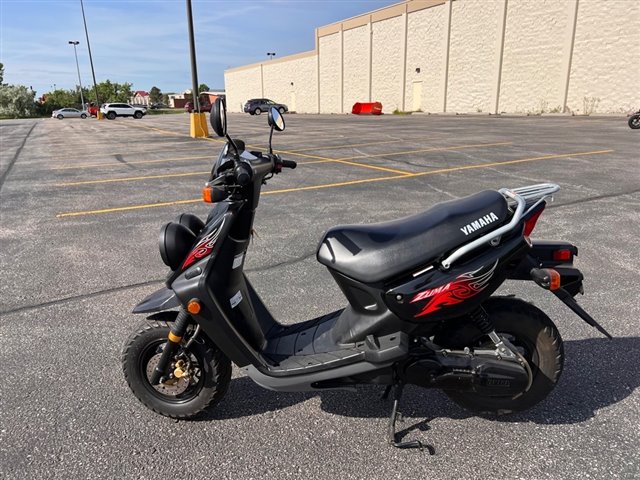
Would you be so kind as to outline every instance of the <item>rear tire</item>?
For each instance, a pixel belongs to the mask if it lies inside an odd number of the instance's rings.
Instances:
[[[157,360],[167,339],[170,328],[168,322],[147,320],[141,323],[137,329],[126,341],[121,357],[125,379],[135,396],[148,408],[158,413],[169,417],[182,419],[191,418],[206,409],[215,405],[222,399],[228,388],[231,376],[231,364],[228,358],[217,348],[202,337],[195,339],[186,351],[184,338],[178,352],[184,352],[184,358],[188,358],[194,373],[177,380],[171,385],[167,383],[154,386],[149,381],[150,371]]]
[[[254,115],[261,115],[262,111],[260,108],[256,108],[254,111]]]
[[[499,297],[492,297],[483,304],[498,334],[506,337],[516,347],[529,363],[533,376],[533,381],[529,390],[513,397],[495,397],[474,393],[449,391],[445,393],[456,403],[466,409],[478,414],[500,415],[527,410],[546,398],[558,382],[563,368],[564,356],[563,341],[556,327],[546,314],[531,304],[515,298]],[[476,347],[489,341],[474,325],[468,324],[463,326],[450,337],[457,349],[462,346]],[[447,345],[446,335],[443,335],[442,342],[435,341],[440,345]]]
[[[629,119],[628,124],[631,129],[640,129],[640,114],[634,114],[636,115],[632,115]]]

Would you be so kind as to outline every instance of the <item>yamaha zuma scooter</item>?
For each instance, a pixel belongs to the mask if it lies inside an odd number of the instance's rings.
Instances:
[[[276,322],[242,270],[263,184],[284,169],[297,165],[274,154],[271,145],[273,130],[285,130],[284,117],[273,107],[269,113],[270,136],[268,152],[248,151],[243,141],[227,135],[225,103],[219,99],[214,104],[210,120],[215,133],[228,139],[203,190],[204,201],[214,204],[205,223],[194,215],[183,214],[160,230],[160,256],[171,270],[165,286],[136,305],[134,313],[151,314],[127,340],[122,353],[123,371],[131,390],[142,403],[157,413],[175,418],[189,418],[220,401],[229,387],[232,361],[261,387],[278,391],[318,391],[372,384],[386,386],[385,397],[394,390],[387,435],[390,443],[400,448],[425,447],[420,441],[399,441],[394,430],[404,384],[443,389],[454,402],[476,413],[505,413],[526,410],[544,399],[558,382],[563,366],[563,343],[557,328],[544,312],[527,302],[511,297],[490,296],[507,279],[531,281],[554,294],[581,318],[607,336],[607,332],[575,302],[574,297],[583,291],[581,272],[572,266],[578,248],[567,242],[530,240],[530,235],[550,196],[560,187],[545,183],[517,189],[488,190],[457,200],[442,203],[415,215],[385,223],[335,226],[320,241],[316,259],[328,269],[349,302],[345,308],[289,326]]]

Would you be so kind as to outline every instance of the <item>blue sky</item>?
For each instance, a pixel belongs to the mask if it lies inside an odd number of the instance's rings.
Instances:
[[[314,28],[398,2],[393,0],[273,0],[251,1],[193,0],[194,26],[196,41],[199,83],[206,83],[212,88],[221,88],[224,84],[223,69],[267,59],[266,52],[276,52],[277,57],[314,49]],[[155,85],[165,92],[178,92],[191,87],[191,80],[185,0],[162,1],[84,0],[85,9],[97,82],[108,79],[119,82],[131,82],[135,90],[148,90]],[[79,40],[78,54],[83,85],[91,84],[91,74],[79,0],[0,0],[0,58],[5,70],[4,83],[32,86],[39,95],[54,88],[76,88],[77,76],[73,48],[67,41]]]

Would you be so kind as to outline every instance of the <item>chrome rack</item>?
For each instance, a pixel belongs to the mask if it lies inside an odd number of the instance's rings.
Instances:
[[[516,209],[511,220],[508,224],[490,232],[467,244],[457,249],[440,262],[444,269],[449,269],[453,263],[458,259],[477,248],[496,239],[506,233],[512,230],[517,226],[521,219],[540,203],[561,188],[555,184],[546,183],[528,186],[515,189],[509,189],[503,188],[498,191],[510,201],[512,207],[515,203]],[[535,201],[525,212],[525,208],[530,201]]]

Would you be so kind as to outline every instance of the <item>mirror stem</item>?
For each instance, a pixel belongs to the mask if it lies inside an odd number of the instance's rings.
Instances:
[[[269,145],[269,154],[273,154],[272,143],[272,135],[273,137],[274,126],[272,125],[270,130]]]
[[[233,148],[235,152],[235,156],[236,160],[239,160],[240,158],[239,153],[240,155],[240,153],[237,146],[233,140],[229,135],[230,134],[226,133],[225,136],[228,142]]]

